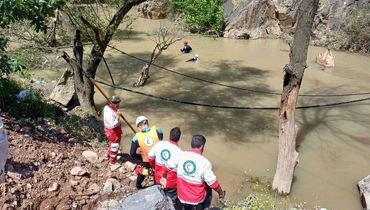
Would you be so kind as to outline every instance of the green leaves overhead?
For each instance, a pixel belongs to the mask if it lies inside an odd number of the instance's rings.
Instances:
[[[46,26],[46,21],[45,17],[54,16],[55,10],[61,7],[65,4],[65,0],[0,0],[0,27],[4,28],[13,22],[21,20],[30,20],[32,25],[34,25],[37,31],[45,31],[47,27]]]

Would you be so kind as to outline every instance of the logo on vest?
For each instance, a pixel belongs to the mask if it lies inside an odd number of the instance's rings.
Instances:
[[[171,156],[171,155],[170,151],[168,149],[164,149],[163,151],[162,149],[160,156],[161,154],[161,158],[165,161],[169,160]]]
[[[194,174],[196,170],[196,166],[194,162],[190,160],[188,160],[184,162],[183,167],[184,172],[188,175],[190,175]]]
[[[153,140],[151,137],[148,137],[144,139],[144,144],[147,146],[152,146],[154,141]]]

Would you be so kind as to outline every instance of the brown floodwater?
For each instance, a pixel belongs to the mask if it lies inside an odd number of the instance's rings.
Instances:
[[[153,95],[182,101],[231,107],[279,107],[280,95],[260,93],[265,92],[281,93],[284,66],[289,60],[288,54],[289,46],[280,40],[263,39],[257,40],[238,40],[197,36],[186,34],[179,34],[186,38],[193,49],[192,54],[181,54],[182,41],[175,43],[157,59],[156,64],[180,73],[212,82],[205,82],[169,72],[153,66],[151,70],[150,78],[144,87],[136,88],[132,87],[144,63],[109,48],[106,54],[106,59],[113,74],[116,83],[120,86]],[[252,109],[236,109],[205,107],[172,102],[103,86],[110,95],[116,94],[122,97],[122,110],[126,118],[134,125],[135,119],[138,115],[146,115],[150,120],[150,124],[161,127],[164,131],[166,140],[171,127],[180,126],[182,134],[180,145],[184,150],[189,149],[191,136],[195,134],[203,134],[207,139],[205,155],[212,163],[215,172],[230,199],[236,200],[246,194],[239,190],[246,173],[272,180],[276,168],[278,140],[277,125],[278,110]],[[298,143],[299,161],[294,174],[294,180],[290,197],[300,202],[307,202],[307,207],[320,206],[330,209],[346,210],[361,209],[358,191],[356,185],[359,180],[370,174],[370,101],[343,105],[297,110],[296,119],[300,129],[297,139]],[[308,67],[305,73],[300,94],[330,94],[370,92],[370,58],[358,54],[333,51],[336,66],[323,71],[315,61],[315,56],[325,49],[317,47],[310,47],[307,61]],[[138,20],[134,22],[132,33],[128,37],[124,34],[117,36],[111,44],[131,55],[148,60],[154,45],[148,33],[161,24],[165,26],[174,26],[166,21]],[[370,97],[370,95],[345,96],[299,97],[298,106],[306,106],[342,102]],[[128,127],[124,125],[123,151],[128,152],[132,134]],[[102,63],[97,75],[98,79],[110,82],[106,67]],[[196,54],[200,55],[200,61],[196,63],[184,61]],[[103,105],[102,96],[97,92],[96,99],[98,104]],[[218,83],[239,88],[231,88],[213,83]],[[245,89],[258,91],[252,92]]]

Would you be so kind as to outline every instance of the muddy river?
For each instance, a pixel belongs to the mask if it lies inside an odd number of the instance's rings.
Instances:
[[[132,84],[136,79],[142,66],[143,62],[110,49],[106,52],[106,59],[116,82],[120,86],[156,96],[181,101],[220,106],[225,108],[205,107],[173,102],[137,94],[104,86],[107,93],[119,95],[123,98],[122,109],[127,119],[134,125],[135,118],[139,115],[146,115],[150,120],[150,124],[158,126],[164,130],[166,140],[172,127],[179,126],[183,133],[180,144],[183,149],[189,149],[192,134],[204,134],[207,139],[205,155],[213,164],[214,170],[230,199],[235,200],[246,194],[238,191],[247,171],[249,175],[263,177],[272,181],[276,166],[278,147],[277,124],[278,109],[259,109],[266,107],[279,107],[280,96],[271,93],[281,93],[283,73],[282,69],[288,61],[288,45],[279,40],[238,40],[197,36],[186,34],[179,34],[186,38],[194,50],[189,54],[181,54],[182,42],[177,42],[161,55],[156,63],[168,69],[166,70],[152,66],[150,78],[144,87],[133,88]],[[370,174],[370,101],[365,101],[343,105],[304,109],[299,109],[296,114],[296,119],[300,129],[298,136],[299,163],[296,168],[291,196],[302,202],[307,202],[307,207],[320,206],[332,209],[344,210],[361,209],[356,182]],[[334,94],[370,92],[370,57],[350,53],[333,51],[336,67],[323,71],[315,62],[315,57],[323,48],[309,47],[308,64],[300,93],[315,95],[320,94],[325,96],[316,97],[300,96],[298,106],[329,104],[366,98],[370,95],[340,96],[329,96]],[[131,55],[144,59],[149,59],[154,44],[148,35],[155,26],[170,24],[165,21],[152,21],[138,19],[133,26],[133,31],[129,34],[120,34],[111,44]],[[124,126],[123,151],[128,152],[132,134],[126,125]],[[110,78],[102,62],[96,78],[109,82]],[[200,55],[200,62],[184,62],[196,54]],[[104,101],[100,95],[96,93],[96,100],[99,105]],[[173,73],[168,70],[173,70],[180,74]]]

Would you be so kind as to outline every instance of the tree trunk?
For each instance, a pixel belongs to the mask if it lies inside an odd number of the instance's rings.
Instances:
[[[297,12],[297,20],[294,37],[290,52],[290,63],[284,67],[285,74],[283,84],[283,89],[279,114],[279,151],[276,171],[273,182],[273,189],[278,191],[279,194],[288,194],[290,193],[295,167],[298,162],[298,153],[296,150],[296,138],[298,130],[298,127],[295,123],[295,109],[301,84],[306,67],[307,53],[314,17],[318,8],[319,0],[302,0]]]
[[[80,31],[76,30],[73,43],[74,43],[73,50],[74,55],[76,59],[76,67],[74,68],[75,74],[74,72],[75,78],[75,88],[78,98],[80,105],[83,107],[84,111],[91,115],[95,115],[97,114],[95,109],[94,98],[94,87],[91,81],[85,76],[84,77],[83,62],[83,50],[84,52],[83,46],[80,40]],[[95,77],[95,71],[92,75],[88,70],[85,73],[89,76],[93,78]]]

